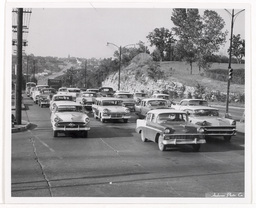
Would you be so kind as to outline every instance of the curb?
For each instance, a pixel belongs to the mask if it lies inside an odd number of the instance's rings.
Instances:
[[[18,126],[20,127],[12,127],[12,133],[20,132],[25,131],[31,126],[31,123],[26,121],[22,120],[22,124],[23,122],[24,124]]]

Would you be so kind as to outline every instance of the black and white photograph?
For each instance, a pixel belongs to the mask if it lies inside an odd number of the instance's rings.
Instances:
[[[174,2],[170,1],[129,3],[121,2],[79,2],[7,2],[5,6],[3,85],[3,171],[3,187],[2,192],[4,204],[83,204],[94,205],[121,204],[125,205],[134,204],[170,204],[233,204],[240,205],[252,203],[252,133],[251,124],[252,114],[251,71],[252,55],[251,18],[252,6],[249,1],[231,3]]]

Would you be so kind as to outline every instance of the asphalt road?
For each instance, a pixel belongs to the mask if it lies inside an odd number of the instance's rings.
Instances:
[[[174,149],[164,152],[159,151],[157,144],[150,142],[143,143],[135,130],[136,115],[134,114],[129,123],[113,122],[102,123],[91,116],[91,129],[87,138],[83,138],[61,135],[54,139],[50,121],[50,112],[48,108],[41,108],[33,103],[30,99],[24,98],[24,102],[29,109],[21,113],[26,113],[32,125],[31,130],[12,134],[12,140],[11,193],[13,197],[141,197],[156,197],[160,199],[179,197],[202,197],[211,196],[211,193],[225,193],[229,192],[236,193],[244,193],[245,178],[244,163],[244,134],[239,134],[233,138],[229,144],[221,138],[214,138],[209,142],[201,146],[200,152],[194,152],[188,147]]]

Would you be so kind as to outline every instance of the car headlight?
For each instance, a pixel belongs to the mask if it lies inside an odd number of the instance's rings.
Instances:
[[[87,116],[85,119],[85,123],[87,124],[91,121],[90,120]]]
[[[130,111],[127,107],[125,110],[126,115],[127,114],[131,113],[130,112]]]
[[[208,124],[208,122],[206,121],[202,121],[204,122],[197,122],[196,125],[205,126],[209,125]]]
[[[236,125],[236,121],[235,120],[230,124],[232,125]]]
[[[55,122],[59,122],[62,121],[57,115],[54,119]]]
[[[164,131],[165,134],[169,134],[173,132],[173,130],[169,128],[166,128]]]
[[[109,113],[109,110],[107,109],[103,109],[103,114],[105,114]]]
[[[197,127],[197,132],[202,133],[206,132],[205,131],[205,129],[201,127],[199,127],[198,129]]]

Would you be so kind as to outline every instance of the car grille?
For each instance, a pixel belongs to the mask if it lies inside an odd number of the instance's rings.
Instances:
[[[233,135],[237,132],[236,131],[235,127],[227,126],[229,127],[225,126],[218,126],[214,127],[204,127],[205,131],[205,134],[208,135]]]
[[[56,125],[59,127],[71,128],[75,128],[82,127],[86,126],[85,123],[81,122],[60,122]]]
[[[111,113],[111,118],[118,118],[123,116],[125,114],[119,113]]]
[[[169,135],[167,136],[171,139],[184,140],[194,140],[194,138],[198,135]]]

